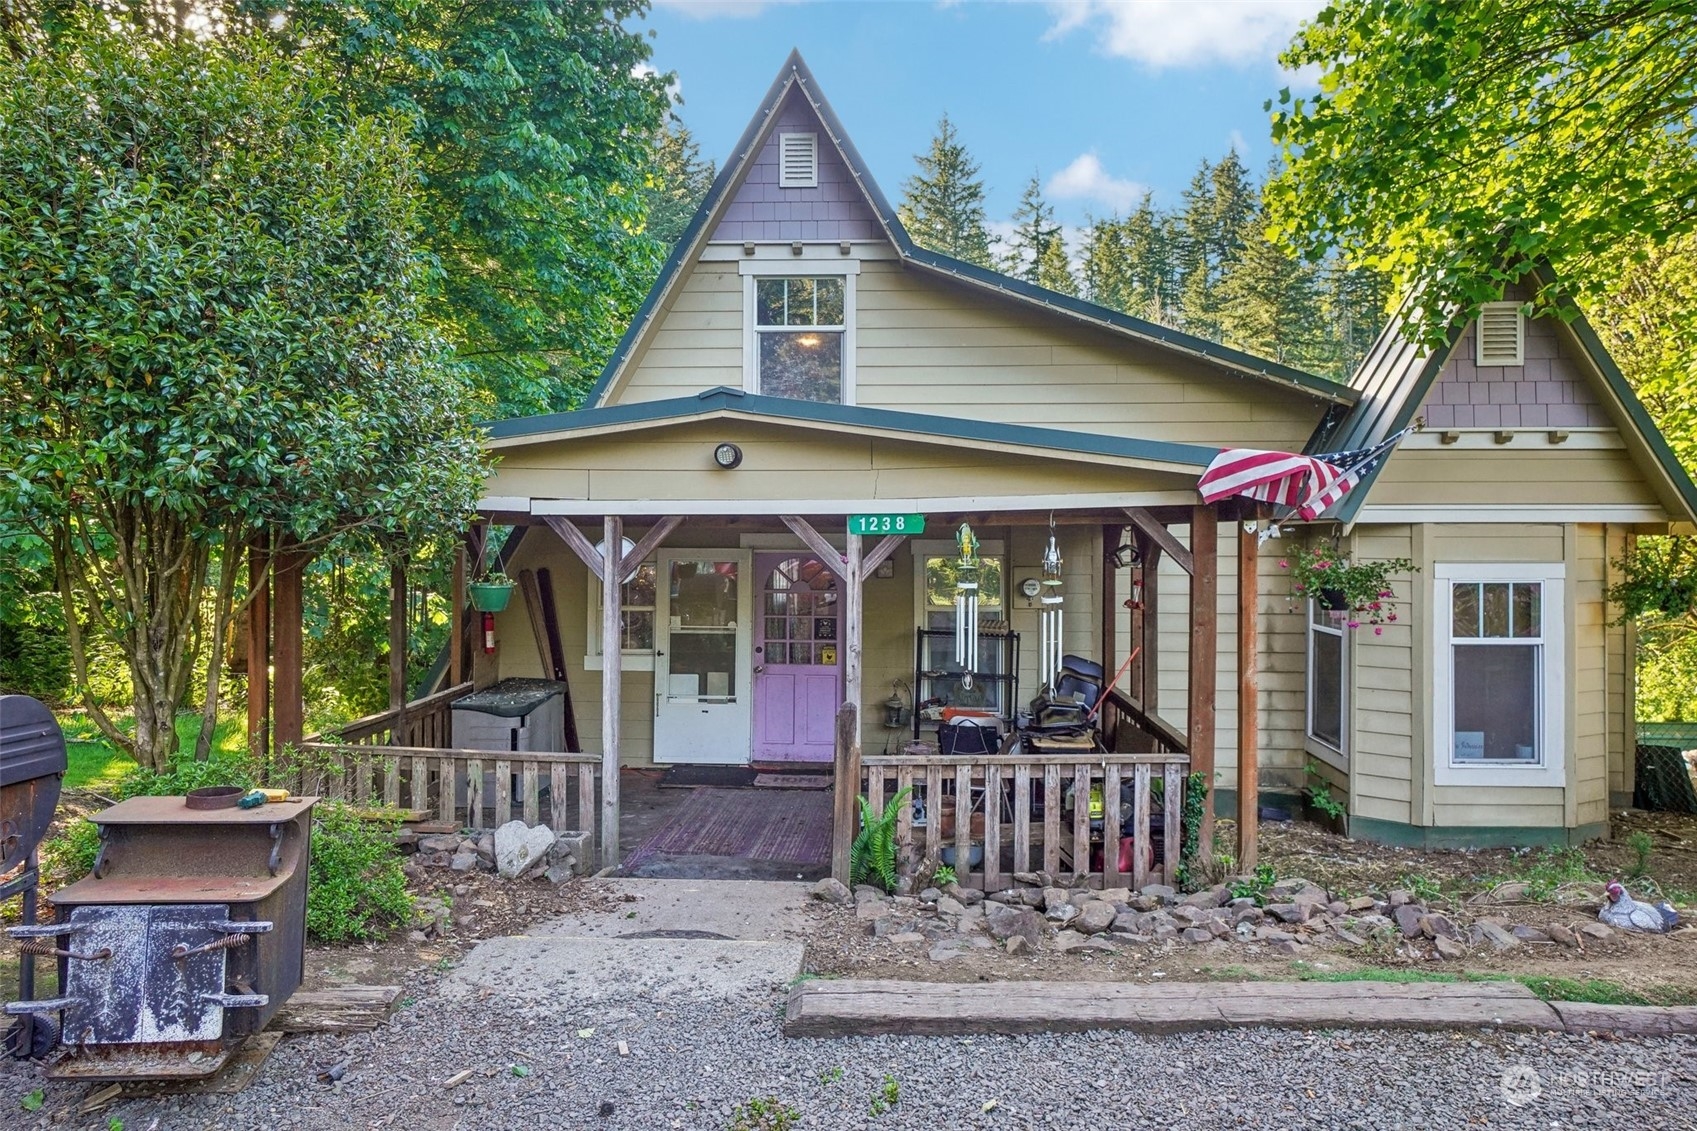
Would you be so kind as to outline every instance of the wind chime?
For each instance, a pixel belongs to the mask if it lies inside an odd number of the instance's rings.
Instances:
[[[1061,666],[1063,601],[1061,572],[1062,561],[1052,520],[1050,534],[1041,565],[1040,628],[1040,684],[1052,688]]]
[[[979,573],[981,564],[978,554],[979,542],[968,523],[962,523],[956,533],[956,543],[959,554],[956,564],[955,625],[955,664],[961,668],[960,684],[966,689],[972,689],[979,658]]]

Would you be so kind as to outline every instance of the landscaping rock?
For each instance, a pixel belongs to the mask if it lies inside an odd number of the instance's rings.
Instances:
[[[1139,893],[1130,897],[1126,904],[1130,909],[1142,912],[1151,911],[1161,906],[1161,900],[1155,896]]]
[[[1299,923],[1306,922],[1312,914],[1312,904],[1304,903],[1284,903],[1268,905],[1265,910],[1266,914],[1286,923]]]
[[[1333,932],[1340,941],[1352,946],[1360,946],[1365,945],[1365,938],[1341,926],[1333,927]]]
[[[1253,926],[1261,924],[1265,918],[1265,912],[1259,907],[1251,905],[1236,912],[1233,917],[1234,924],[1248,924]]]
[[[476,869],[478,862],[478,857],[475,851],[459,851],[452,856],[449,862],[450,870],[457,872],[468,872]]]
[[[1439,958],[1447,960],[1455,960],[1465,957],[1467,952],[1465,947],[1460,943],[1444,935],[1438,935],[1434,940],[1435,949]]]
[[[1529,886],[1527,882],[1516,881],[1501,884],[1492,889],[1477,894],[1470,899],[1469,903],[1509,903],[1523,901],[1528,897]]]
[[[561,862],[548,866],[543,877],[549,882],[557,885],[565,883],[575,876],[575,868],[570,864]]]
[[[1071,906],[1071,892],[1067,889],[1053,886],[1049,886],[1042,889],[1043,905],[1045,912],[1053,912],[1058,906]]]
[[[1536,928],[1524,925],[1516,925],[1510,929],[1513,936],[1523,942],[1533,942],[1542,943],[1552,941],[1550,936],[1543,931]]]
[[[1334,917],[1341,917],[1349,913],[1351,909],[1348,903],[1341,900],[1332,900],[1326,907],[1327,912]]]
[[[1129,888],[1120,887],[1118,888],[1105,888],[1096,894],[1098,898],[1111,904],[1127,904],[1133,896]]]
[[[1273,942],[1291,940],[1295,940],[1296,936],[1289,932],[1270,926],[1263,926],[1256,929],[1255,937],[1263,941]]]
[[[1580,934],[1596,940],[1606,940],[1612,937],[1614,933],[1612,928],[1602,922],[1592,922],[1584,924],[1577,929]]]
[[[894,945],[911,945],[923,943],[926,939],[922,933],[908,931],[910,932],[900,932],[884,936],[888,942]]]
[[[1406,901],[1400,904],[1395,901],[1396,892],[1392,894],[1393,917],[1398,928],[1406,939],[1420,937],[1423,933],[1421,922],[1423,916],[1420,908]]]
[[[960,916],[966,911],[966,907],[957,900],[950,896],[942,895],[935,900],[937,914],[949,916]]]
[[[592,851],[591,847],[592,835],[589,831],[577,830],[557,831],[555,843],[548,851],[549,862],[554,864],[565,863],[580,871],[588,871],[582,866],[592,859]]]
[[[1273,940],[1268,947],[1275,952],[1289,956],[1294,956],[1303,953],[1303,945],[1293,937],[1283,939]]]
[[[493,835],[494,856],[497,870],[503,878],[514,879],[520,877],[545,860],[546,854],[556,840],[554,833],[546,826],[527,827],[522,820],[515,820],[502,825]]]
[[[1140,889],[1140,894],[1157,899],[1164,903],[1177,902],[1177,893],[1175,889],[1169,886],[1160,884],[1150,884]]]
[[[1469,933],[1474,942],[1486,942],[1498,953],[1514,949],[1520,945],[1520,940],[1500,923],[1492,920],[1484,919],[1476,922]]]
[[[1377,902],[1372,896],[1361,896],[1348,901],[1346,907],[1348,912],[1357,913],[1376,910]]]
[[[945,894],[969,908],[982,903],[986,897],[984,892],[977,889],[961,887],[958,883],[951,883],[944,888]]]
[[[1059,926],[1065,927],[1073,923],[1080,913],[1078,908],[1069,902],[1051,907],[1045,914],[1045,918]]]
[[[941,897],[942,891],[938,888],[933,886],[922,889],[918,894],[918,898],[921,902],[934,903]]]
[[[1003,942],[1004,948],[1009,955],[1016,956],[1027,954],[1031,952],[1033,947],[1030,941],[1023,934],[1015,934],[1007,937]]]
[[[1451,921],[1445,916],[1435,913],[1430,913],[1421,917],[1419,921],[1421,932],[1429,938],[1447,938],[1453,941],[1459,939],[1459,933]]]
[[[1181,934],[1184,941],[1193,944],[1197,944],[1211,941],[1214,937],[1213,933],[1205,928],[1197,927],[1186,928]]]
[[[1107,930],[1115,923],[1116,913],[1113,904],[1103,900],[1092,900],[1082,907],[1073,925],[1080,932],[1086,935],[1095,935]]]
[[[1578,950],[1580,944],[1579,939],[1573,930],[1565,926],[1557,924],[1551,924],[1544,929],[1549,938],[1561,945]]]
[[[1026,908],[1016,908],[998,904],[988,908],[985,918],[986,926],[993,938],[1005,944],[1010,937],[1021,937],[1032,950],[1038,945],[1043,931],[1042,921],[1034,911]]]
[[[461,838],[456,834],[438,834],[419,837],[417,844],[418,853],[431,853],[444,852],[451,855],[459,851]]]
[[[846,906],[855,899],[854,894],[842,883],[833,877],[826,877],[814,885],[809,892],[813,899],[839,906]]]
[[[1390,892],[1388,898],[1389,906],[1394,909],[1401,906],[1409,904],[1413,902],[1413,897],[1411,893],[1405,890],[1397,889]]]
[[[1224,885],[1186,895],[1180,902],[1189,906],[1203,908],[1215,908],[1223,906],[1230,896]]]

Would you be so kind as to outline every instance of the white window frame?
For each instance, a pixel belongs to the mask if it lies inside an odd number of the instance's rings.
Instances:
[[[855,379],[857,284],[860,262],[851,258],[826,261],[804,257],[790,260],[745,260],[738,263],[743,285],[743,334],[744,390],[755,395],[759,393],[759,330],[756,325],[756,280],[762,277],[810,278],[842,278],[844,287],[844,321],[841,346],[841,404],[855,404]]]
[[[1508,301],[1482,304],[1475,325],[1475,365],[1482,367],[1516,367],[1525,365],[1526,319],[1520,303]],[[1486,353],[1484,324],[1487,317],[1500,317],[1509,313],[1513,315],[1515,331],[1515,347],[1512,355],[1496,355]]]
[[[1334,624],[1315,620],[1315,603],[1311,598],[1305,605],[1306,622],[1304,635],[1306,663],[1304,685],[1304,751],[1325,763],[1347,773],[1349,769],[1349,750],[1351,734],[1352,663],[1351,630],[1343,623]],[[1339,745],[1335,747],[1313,733],[1314,711],[1314,685],[1317,669],[1314,658],[1314,635],[1317,630],[1340,638],[1339,700],[1340,706]]]
[[[586,652],[584,664],[585,671],[600,671],[603,667],[602,634],[602,580],[586,569],[588,597],[586,603]],[[621,670],[653,671],[655,654],[653,649],[622,649]],[[626,606],[621,604],[621,615],[626,607],[655,612],[654,606]],[[656,566],[656,559],[650,557],[640,565]],[[660,630],[657,620],[654,630],[657,636]]]
[[[1568,753],[1566,747],[1566,676],[1567,672],[1565,566],[1561,563],[1439,563],[1433,565],[1433,717],[1434,785],[1559,787],[1566,784]],[[1478,582],[1540,583],[1539,696],[1538,706],[1540,762],[1514,765],[1455,761],[1453,730],[1454,686],[1453,585]],[[1511,638],[1508,643],[1530,643],[1531,638]]]
[[[955,541],[936,539],[909,539],[909,546],[914,559],[914,627],[926,626],[928,612],[945,610],[953,606],[930,606],[927,602],[925,571],[925,558],[939,556],[958,557],[959,550]],[[1002,564],[1001,614],[999,619],[1011,622],[1011,594],[1013,583],[1010,574],[1011,568],[1003,540],[980,541],[978,553],[981,558],[997,558]]]

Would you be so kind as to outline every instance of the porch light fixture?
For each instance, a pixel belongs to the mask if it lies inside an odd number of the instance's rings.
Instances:
[[[742,449],[733,443],[726,442],[716,445],[713,454],[713,459],[718,466],[724,469],[733,469],[741,464],[743,457]]]

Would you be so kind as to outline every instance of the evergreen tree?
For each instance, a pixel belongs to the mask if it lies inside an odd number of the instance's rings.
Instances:
[[[927,152],[915,156],[920,171],[903,184],[904,198],[897,211],[901,222],[916,243],[931,250],[984,267],[992,266],[990,239],[986,224],[985,187],[979,176],[979,167],[958,139],[957,132],[945,112]]]
[[[1222,333],[1219,317],[1221,298],[1219,290],[1230,263],[1243,247],[1243,231],[1256,210],[1257,190],[1234,148],[1215,165],[1204,160],[1184,193],[1185,205],[1180,217],[1184,232],[1181,244],[1183,260],[1180,301],[1186,331],[1217,339]]]
[[[1330,364],[1324,375],[1347,381],[1385,325],[1388,317],[1389,284],[1384,275],[1368,267],[1350,265],[1335,253],[1320,266],[1319,274],[1322,304],[1328,327],[1331,350]]]
[[[1317,268],[1289,254],[1266,237],[1268,218],[1263,204],[1237,230],[1238,247],[1223,266],[1214,296],[1214,308],[1223,341],[1232,347],[1288,365],[1315,372],[1332,368],[1336,355],[1320,294]]]
[[[1021,195],[1020,202],[1012,216],[1014,230],[1007,244],[1000,269],[1006,274],[1034,284],[1039,282],[1040,267],[1050,247],[1061,241],[1061,225],[1055,221],[1053,207],[1044,200],[1038,178],[1034,173]]]
[[[698,145],[688,129],[680,122],[675,122],[660,133],[655,149],[655,164],[644,187],[647,210],[647,233],[669,251],[682,235],[710,188],[716,174],[715,163],[700,160]]]
[[[1063,239],[1059,235],[1044,245],[1036,270],[1036,284],[1047,289],[1068,295],[1077,295],[1077,282],[1074,276]]]

